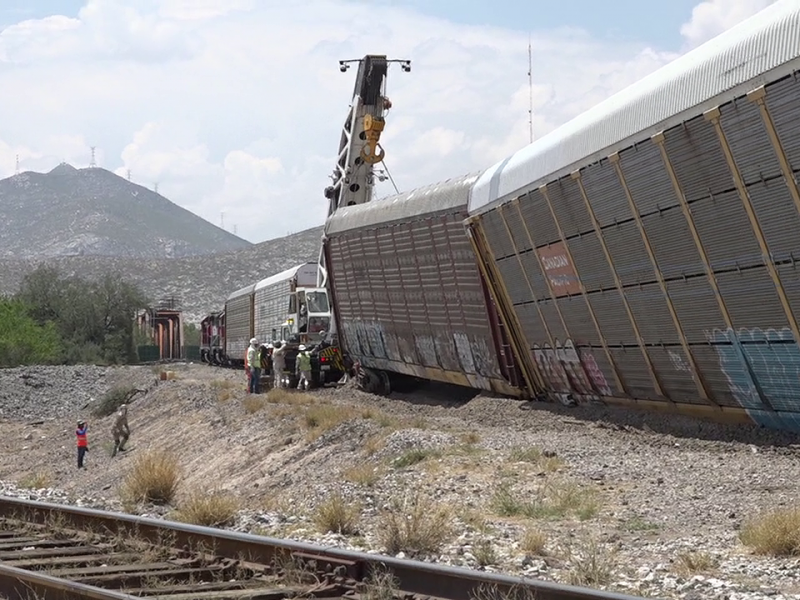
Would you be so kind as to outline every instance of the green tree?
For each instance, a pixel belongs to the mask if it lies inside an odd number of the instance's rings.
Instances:
[[[147,305],[147,299],[137,287],[123,280],[118,274],[105,274],[95,282],[76,277],[63,277],[53,267],[40,267],[24,278],[18,297],[30,306],[31,314],[41,326],[51,322],[63,338],[66,361],[72,363],[116,363],[136,361],[136,351],[134,343],[134,323],[137,310]]]
[[[57,330],[52,322],[41,325],[30,315],[30,307],[18,299],[0,297],[0,366],[13,366],[36,363],[41,364],[50,364],[60,362],[62,355],[62,344]]]
[[[183,325],[183,338],[185,346],[199,346],[201,341],[201,332],[197,325],[193,323],[185,322]]]

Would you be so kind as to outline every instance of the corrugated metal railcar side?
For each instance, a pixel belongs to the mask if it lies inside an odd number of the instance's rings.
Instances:
[[[228,359],[237,362],[244,361],[245,352],[253,335],[254,325],[254,289],[255,283],[234,292],[227,298],[225,308],[226,322],[225,340],[226,346],[225,351]]]
[[[477,177],[473,175],[433,185],[386,199],[340,209],[327,221],[325,247],[339,328],[340,341],[352,356],[368,368],[516,395],[520,393],[512,353],[503,347],[500,332],[491,326],[487,306],[488,297],[462,224],[465,219],[469,187]],[[498,346],[505,357],[498,361]]]
[[[750,420],[768,427],[800,430],[800,356],[798,318],[800,311],[800,192],[796,183],[800,163],[800,9],[796,2],[780,2],[635,85],[494,168],[476,185],[471,205],[473,234],[479,239],[485,262],[496,272],[531,351],[525,358],[537,366],[553,391],[641,403],[650,407],[711,415],[721,419]],[[577,161],[577,152],[594,154]]]

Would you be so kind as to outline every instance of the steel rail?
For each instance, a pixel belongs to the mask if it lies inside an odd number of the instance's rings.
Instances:
[[[114,590],[103,589],[51,576],[41,573],[0,564],[0,595],[11,600],[20,600],[32,598],[47,600],[140,600],[142,599]]]
[[[273,564],[274,560],[290,556],[303,561],[315,561],[317,566],[343,570],[349,578],[361,581],[368,577],[372,569],[389,570],[403,592],[452,600],[471,600],[481,588],[490,587],[495,597],[518,597],[520,593],[530,593],[537,600],[643,600],[637,596],[467,569],[316,545],[171,521],[167,521],[114,512],[0,496],[0,516],[42,524],[57,522],[77,528],[115,534],[132,534],[156,544],[163,544],[166,536],[173,547],[190,549],[201,546],[218,555],[230,558],[246,557],[245,560],[263,564]],[[88,598],[112,598],[112,596],[88,596]]]

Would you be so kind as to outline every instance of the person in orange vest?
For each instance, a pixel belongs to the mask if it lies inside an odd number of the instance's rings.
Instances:
[[[77,440],[77,447],[78,455],[77,453],[78,467],[80,469],[85,468],[84,463],[84,456],[88,451],[87,426],[84,420],[79,420],[77,424],[76,434]]]

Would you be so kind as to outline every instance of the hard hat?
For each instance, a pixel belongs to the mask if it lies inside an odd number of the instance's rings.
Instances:
[[[253,338],[250,340],[250,344],[254,344],[254,345],[258,343],[257,338]]]
[[[268,343],[267,346],[268,350],[269,349],[275,348],[274,347],[272,343]]]
[[[306,350],[306,346],[302,344],[299,347],[299,351],[304,351]]]

